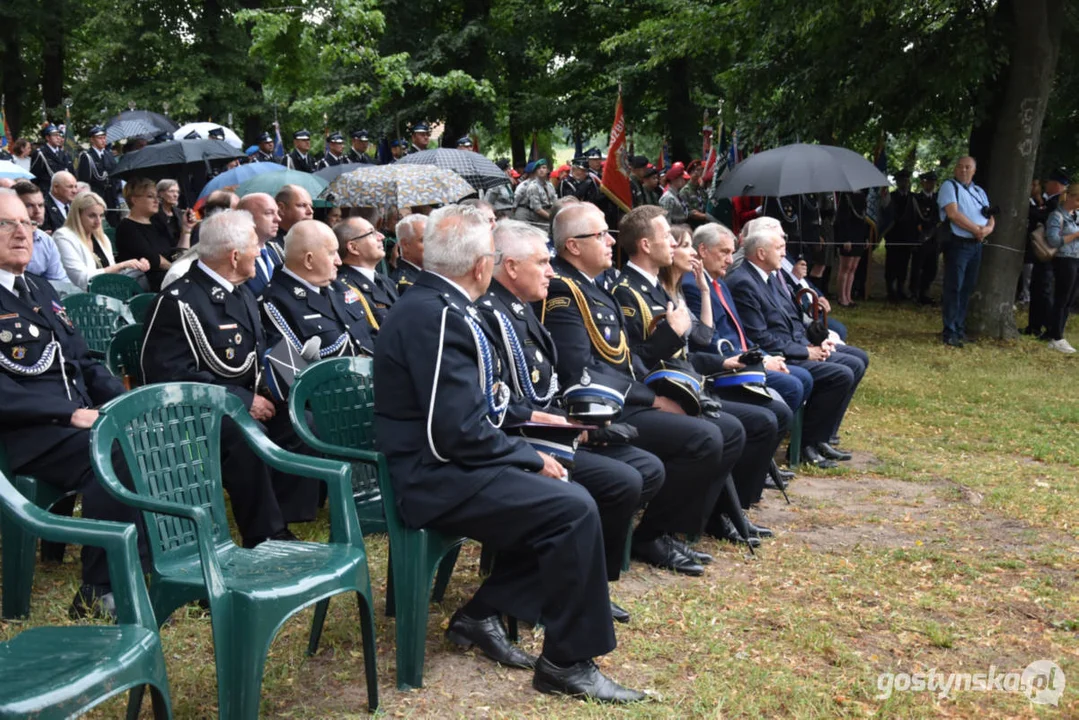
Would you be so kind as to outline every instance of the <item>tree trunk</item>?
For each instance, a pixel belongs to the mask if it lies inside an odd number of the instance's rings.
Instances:
[[[511,166],[515,168],[523,167],[527,161],[525,138],[524,132],[520,125],[520,120],[514,109],[510,108],[509,115],[509,126],[511,157]]]
[[[68,41],[65,24],[67,13],[64,0],[57,0],[49,9],[50,20],[42,24],[42,95],[46,108],[51,109],[59,108],[63,105],[65,70],[65,43]]]
[[[692,145],[689,138],[699,138],[699,127],[693,119],[698,116],[692,109],[688,79],[689,75],[688,61],[683,58],[672,62],[669,67],[669,81],[667,97],[666,120],[670,134],[669,140],[670,144],[671,162],[678,161],[688,162],[694,155],[690,149]]]
[[[0,92],[4,97],[3,111],[11,132],[13,140],[19,136],[23,125],[23,105],[26,89],[26,83],[17,29],[18,25],[13,19],[0,12],[0,45],[4,46],[0,59],[4,69],[0,76]]]
[[[990,246],[985,248],[977,288],[971,300],[968,327],[976,334],[999,338],[1011,338],[1017,335],[1013,306],[1018,275],[1021,269],[1026,239],[1028,197],[1043,123],[1055,73],[1061,38],[1060,5],[1046,0],[1027,0],[1012,13],[1015,42],[1003,100],[996,110],[999,118],[992,146],[993,162],[985,179],[985,186],[992,203],[1001,206],[994,233],[989,237]]]

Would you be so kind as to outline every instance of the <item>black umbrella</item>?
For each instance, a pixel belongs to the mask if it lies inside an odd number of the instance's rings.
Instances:
[[[162,132],[172,132],[179,128],[179,124],[166,116],[151,111],[139,110],[132,110],[123,112],[112,118],[105,125],[108,142],[115,142],[121,139],[132,137],[145,137],[149,138]]]
[[[441,148],[426,150],[404,156],[398,160],[399,164],[433,165],[440,168],[452,171],[459,175],[475,189],[481,191],[511,182],[505,173],[493,162],[481,154],[466,150]]]
[[[889,179],[864,157],[846,148],[825,145],[793,144],[751,155],[734,167],[718,188],[716,197],[727,198],[750,195],[757,196],[780,197],[808,193],[834,191],[854,191],[872,187],[888,187]]]
[[[243,151],[232,147],[228,143],[207,139],[186,141],[188,140],[171,141],[147,146],[141,149],[125,153],[120,158],[115,169],[110,175],[121,178],[136,176],[160,179],[176,176],[188,166],[203,166],[209,176],[209,169],[226,164],[231,160],[246,157]]]

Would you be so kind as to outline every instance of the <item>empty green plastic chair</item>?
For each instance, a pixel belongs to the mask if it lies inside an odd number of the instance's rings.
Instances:
[[[84,337],[93,356],[103,359],[106,355],[110,341],[118,329],[134,322],[125,304],[121,301],[107,296],[90,293],[80,293],[63,299],[63,306],[69,319]]]
[[[369,708],[375,710],[378,704],[373,611],[366,551],[351,495],[351,467],[346,463],[288,453],[270,441],[248,412],[241,400],[223,387],[196,383],[149,384],[106,403],[91,431],[91,456],[98,478],[112,495],[143,512],[152,564],[151,599],[158,622],[163,622],[181,605],[201,599],[209,601],[215,653],[220,717],[254,719],[258,717],[264,663],[272,640],[285,621],[300,610],[343,592],[356,592],[360,613]],[[279,470],[322,481],[327,485],[330,517],[329,543],[267,541],[253,549],[242,549],[231,541],[221,482],[221,422],[226,415],[237,424],[247,442],[264,463]],[[112,465],[112,447],[118,442],[132,475],[133,490],[120,485]],[[311,633],[315,644],[321,617]]]
[[[126,302],[137,295],[143,293],[143,288],[135,279],[119,273],[99,273],[91,278],[88,285],[88,292],[108,296]]]
[[[110,373],[123,380],[128,389],[141,386],[143,382],[141,360],[144,326],[140,323],[122,327],[113,336],[107,349],[106,363]]]
[[[128,718],[137,718],[146,685],[150,686],[155,719],[172,717],[165,665],[157,626],[141,573],[135,525],[58,516],[45,512],[19,493],[4,474],[0,472],[0,510],[4,525],[14,524],[27,534],[60,542],[103,547],[107,553],[112,592],[116,603],[118,625],[93,625],[31,628],[0,645],[0,718],[67,718],[77,716],[118,694],[129,691]]]
[[[130,298],[126,302],[129,311],[133,319],[137,323],[141,323],[145,324],[148,320],[147,314],[157,296],[155,293],[140,293]]]
[[[396,615],[397,685],[401,689],[422,687],[428,613],[432,584],[438,574],[432,598],[437,602],[441,600],[464,538],[444,535],[432,530],[407,528],[398,515],[385,457],[374,450],[373,408],[374,400],[370,358],[331,358],[314,364],[304,370],[290,390],[290,417],[297,434],[312,448],[326,455],[347,459],[377,480],[383,517],[390,539],[390,570],[387,583],[387,614]],[[307,423],[305,409],[312,413],[317,434]]]

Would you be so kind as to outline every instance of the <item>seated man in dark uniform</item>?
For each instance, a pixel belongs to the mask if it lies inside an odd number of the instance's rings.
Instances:
[[[221,385],[243,400],[253,418],[266,426],[270,440],[291,451],[304,451],[292,430],[286,407],[265,396],[261,359],[268,348],[257,304],[245,282],[254,276],[259,250],[254,221],[248,211],[222,211],[201,223],[199,259],[184,276],[160,293],[147,316],[141,362],[146,383],[188,381]],[[270,470],[260,462],[241,437],[238,427],[226,419],[222,426],[222,475],[245,547],[252,547],[266,539],[292,539],[286,523],[313,520],[317,509],[318,483]]]
[[[453,615],[446,636],[457,645],[475,645],[500,664],[534,669],[533,686],[539,691],[611,702],[641,701],[645,695],[622,687],[602,674],[592,659],[611,651],[616,645],[607,586],[601,525],[595,502],[581,485],[565,482],[565,469],[551,456],[538,453],[524,440],[501,431],[510,393],[498,379],[497,354],[487,341],[475,302],[488,288],[496,255],[489,223],[476,208],[449,206],[432,212],[425,235],[425,270],[397,304],[381,329],[374,359],[375,421],[379,449],[386,455],[401,517],[409,527],[426,527],[479,540],[499,554],[493,570],[470,601]],[[536,659],[508,642],[499,614],[545,624],[543,654]]]
[[[496,265],[489,292],[476,303],[486,320],[513,391],[507,424],[527,422],[565,422],[564,414],[558,405],[561,387],[555,370],[557,355],[553,340],[534,314],[531,303],[545,300],[549,280],[552,276],[546,233],[528,224],[512,220],[503,220],[494,227],[495,247],[503,260]],[[619,580],[626,539],[634,513],[657,493],[664,479],[663,465],[655,456],[628,443],[635,430],[625,425],[592,430],[574,454],[571,479],[585,487],[597,502],[603,527],[608,582]],[[629,622],[629,613],[612,603],[612,612],[616,621]]]
[[[398,297],[393,281],[378,272],[377,267],[385,256],[384,236],[366,219],[359,217],[349,217],[334,227],[341,264],[337,279],[361,295],[364,310],[372,329],[372,335],[376,335],[388,312]]]
[[[416,281],[424,266],[424,237],[427,220],[427,216],[419,213],[413,213],[402,218],[396,225],[394,231],[400,252],[395,269],[390,275],[396,284],[397,295],[402,295]]]
[[[34,227],[23,203],[14,191],[0,188],[0,397],[4,406],[0,418],[0,437],[10,473],[32,475],[38,480],[62,490],[76,490],[82,495],[83,517],[136,523],[138,513],[112,498],[97,481],[90,461],[89,429],[98,417],[97,407],[123,393],[123,383],[91,356],[85,341],[67,317],[48,280],[24,272],[32,257]],[[82,585],[70,609],[73,617],[83,616],[95,602],[106,615],[114,612],[105,553],[98,547],[82,548]],[[129,483],[125,461],[114,457],[114,464],[122,482]]]

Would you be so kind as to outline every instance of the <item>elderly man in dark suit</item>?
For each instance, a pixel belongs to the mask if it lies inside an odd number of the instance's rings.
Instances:
[[[583,487],[564,481],[566,472],[551,456],[537,452],[523,439],[509,436],[500,429],[509,401],[509,390],[501,383],[497,357],[482,328],[480,315],[473,303],[487,291],[496,258],[490,224],[476,208],[451,206],[432,212],[425,240],[424,270],[382,325],[374,361],[376,430],[380,449],[386,456],[404,523],[475,538],[499,553],[497,564],[471,600],[453,615],[446,634],[452,643],[476,646],[494,660],[513,667],[534,668],[533,685],[538,691],[612,702],[643,700],[643,694],[622,687],[602,674],[592,659],[616,647],[607,586],[601,525],[595,503]],[[543,652],[537,659],[508,642],[499,614],[543,622],[545,629]]]
[[[860,358],[844,352],[829,341],[813,346],[806,337],[799,311],[789,297],[785,282],[777,273],[781,269],[785,248],[785,239],[781,230],[765,218],[752,221],[747,225],[745,241],[745,262],[730,274],[727,281],[748,337],[770,354],[782,354],[788,363],[803,367],[814,376],[814,393],[806,409],[803,434],[803,455],[806,461],[821,466],[831,466],[836,461],[850,459],[850,455],[837,449],[831,444],[851,398],[865,371],[865,365]]]

